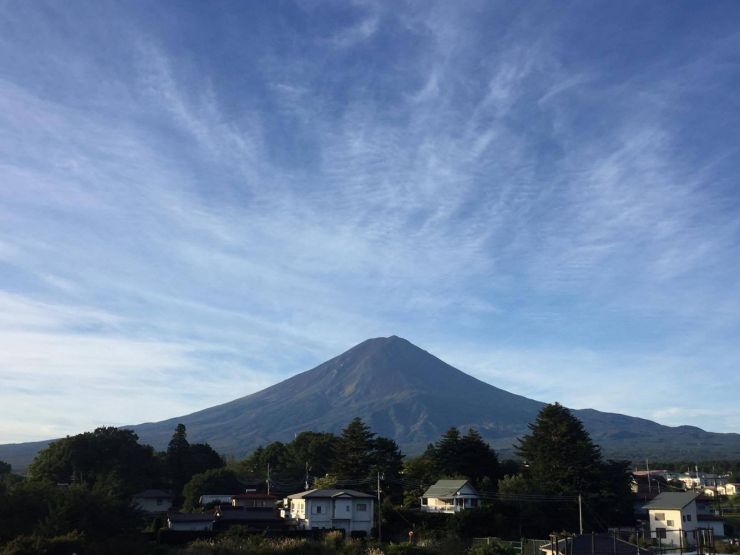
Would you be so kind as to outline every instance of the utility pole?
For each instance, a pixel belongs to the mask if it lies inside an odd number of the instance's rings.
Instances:
[[[580,535],[583,535],[584,530],[583,528],[582,507],[582,496],[580,493],[578,496],[578,501],[579,521],[579,525]]]
[[[267,494],[270,495],[271,484],[270,483],[270,463],[268,463],[267,468]]]
[[[377,474],[377,500],[378,506],[377,510],[378,536],[378,543],[382,542],[382,527],[381,504],[381,500],[380,477],[380,471]]]
[[[651,480],[649,466],[649,462],[647,458],[646,460],[646,469],[647,473],[648,487],[649,495],[651,495]]]

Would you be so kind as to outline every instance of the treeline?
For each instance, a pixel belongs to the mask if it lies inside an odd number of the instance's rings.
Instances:
[[[15,555],[38,553],[90,553],[123,554],[141,552],[144,522],[141,514],[131,503],[131,496],[138,491],[151,488],[167,489],[179,496],[184,485],[195,475],[225,466],[224,460],[207,444],[187,443],[185,426],[179,425],[175,431],[166,452],[156,452],[151,446],[139,444],[137,435],[129,430],[106,427],[56,441],[38,454],[29,468],[25,479],[10,473],[10,466],[5,463],[0,464],[0,554]]]
[[[10,474],[7,465],[0,466],[0,555],[20,554],[29,544],[51,553],[50,542],[84,543],[86,553],[135,552],[131,546],[120,552],[116,546],[127,545],[145,525],[140,514],[129,504],[133,492],[154,488],[170,490],[176,497],[176,504],[186,510],[199,510],[198,499],[204,493],[236,493],[249,486],[280,495],[298,492],[307,487],[345,487],[375,493],[380,485],[382,501],[381,514],[385,529],[403,534],[411,527],[430,533],[493,535],[501,537],[546,537],[552,530],[578,530],[577,495],[581,497],[585,530],[632,524],[629,463],[604,460],[579,421],[568,410],[557,404],[546,406],[517,445],[518,461],[502,461],[476,430],[449,429],[420,455],[406,458],[393,440],[376,434],[358,417],[339,433],[302,432],[289,442],[274,442],[260,447],[244,459],[226,462],[208,444],[188,443],[186,426],[178,425],[165,452],[139,443],[135,432],[108,427],[56,441],[37,455],[25,479]],[[482,494],[484,509],[457,515],[429,515],[419,512],[421,495],[431,485],[441,478],[465,478]]]

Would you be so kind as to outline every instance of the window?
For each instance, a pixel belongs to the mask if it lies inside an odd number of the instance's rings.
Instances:
[[[314,505],[313,508],[313,513],[316,514],[322,514],[322,506],[320,505]]]
[[[691,514],[687,514],[686,516],[686,520],[687,522],[691,522],[692,520],[692,516]]]
[[[655,513],[655,520],[658,521],[664,521],[665,519],[665,513]]]
[[[674,525],[674,521],[672,520],[667,520],[666,523],[668,527],[673,527]]]
[[[656,528],[656,537],[661,539],[665,539],[666,537],[666,529],[664,528]]]
[[[365,503],[358,503],[356,507],[358,512],[367,512],[367,504]]]

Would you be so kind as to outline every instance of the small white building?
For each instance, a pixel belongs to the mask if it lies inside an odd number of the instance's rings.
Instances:
[[[699,494],[692,492],[665,492],[660,494],[644,507],[648,512],[651,538],[655,539],[664,544],[679,546],[687,546],[696,544],[695,531],[699,526],[696,500]]]
[[[461,480],[439,480],[433,485],[426,490],[421,499],[421,510],[424,512],[436,512],[452,514],[460,511],[479,507],[481,498],[478,493],[468,481],[460,479]]]
[[[160,513],[166,513],[171,509],[173,500],[173,495],[169,492],[163,490],[153,489],[149,489],[137,493],[132,496],[132,502],[136,507],[145,512],[153,514]]]
[[[328,489],[315,489],[288,496],[284,501],[284,507],[281,512],[283,517],[288,520],[290,524],[299,529],[342,529],[349,536],[352,532],[370,534],[373,526],[374,496],[354,490]]]
[[[740,494],[740,484],[736,483],[728,483],[726,484],[717,486],[717,492],[722,495],[731,496]]]

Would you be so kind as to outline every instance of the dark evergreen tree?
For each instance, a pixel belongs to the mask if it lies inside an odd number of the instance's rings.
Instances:
[[[360,418],[356,417],[350,423],[342,432],[335,449],[335,462],[333,470],[340,480],[366,480],[370,474],[373,461],[373,454],[375,435],[370,429]]]
[[[496,488],[499,475],[499,464],[497,456],[493,449],[485,442],[479,432],[471,427],[466,434],[459,440],[457,464],[453,467],[454,473],[464,476],[473,481],[476,487],[484,487],[489,490]]]
[[[628,462],[602,461],[599,447],[595,445],[579,420],[566,408],[556,403],[542,408],[535,422],[529,425],[530,433],[519,440],[516,448],[518,455],[524,459],[524,490],[541,494],[551,494],[567,496],[580,495],[583,502],[589,509],[585,516],[585,529],[590,530],[603,529],[603,522],[620,525],[631,525],[633,521],[629,484],[630,478]],[[577,518],[575,503],[569,501],[558,511],[547,511],[539,507],[529,507],[527,521],[535,523],[539,528],[528,533],[547,533],[554,529],[576,530]],[[590,515],[599,514],[600,521],[591,520]]]
[[[203,473],[194,475],[188,483],[183,487],[183,495],[184,499],[183,506],[184,510],[192,510],[198,506],[200,497],[205,494],[227,494],[234,495],[242,492],[244,487],[233,471],[225,468],[218,468],[209,470]]]
[[[457,428],[452,427],[433,445],[429,445],[424,456],[433,462],[438,474],[450,477],[463,477],[471,480],[477,488],[485,486],[488,490],[495,489],[499,475],[497,454],[483,439],[479,432],[471,427],[463,437]]]
[[[188,460],[189,472],[191,476],[197,474],[204,472],[211,469],[216,469],[225,466],[224,459],[208,444],[196,443],[190,444]]]
[[[0,460],[0,476],[7,474],[10,474],[12,470],[12,466],[8,463],[4,461]]]
[[[428,451],[422,455],[406,459],[404,464],[403,475],[407,484],[411,484],[404,490],[404,506],[416,509],[419,505],[419,500],[428,487],[435,483],[439,476],[438,470],[432,455]]]
[[[192,475],[189,471],[189,459],[190,445],[187,439],[186,425],[178,424],[168,445],[165,456],[165,464],[172,488],[176,494],[180,493],[185,483],[187,483]]]
[[[439,472],[447,476],[453,476],[457,475],[457,468],[460,452],[460,435],[459,430],[455,427],[450,427],[434,445],[432,454]]]
[[[403,489],[400,482],[403,469],[403,459],[404,457],[395,441],[385,437],[376,437],[373,442],[372,455],[372,464],[369,479],[380,476],[381,478],[381,489],[386,497],[391,498],[394,502],[398,503],[402,502],[403,496]]]
[[[556,403],[544,406],[535,421],[529,424],[530,433],[519,439],[515,447],[518,455],[525,461],[527,477],[536,492],[556,494],[575,494],[598,490],[601,470],[601,456],[599,447],[595,445],[581,423],[567,408]]]
[[[297,435],[294,440],[287,445],[287,463],[286,472],[289,478],[294,481],[305,481],[306,477],[319,476],[324,476],[332,470],[334,455],[338,439],[333,433],[322,433],[306,431]]]

